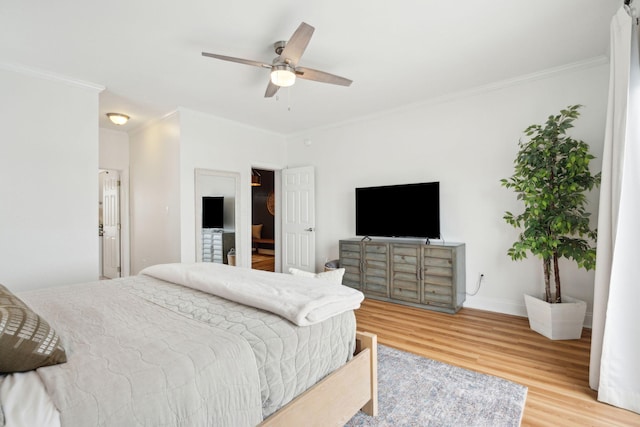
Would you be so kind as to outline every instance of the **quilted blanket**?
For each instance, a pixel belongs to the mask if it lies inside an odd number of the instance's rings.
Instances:
[[[53,288],[23,295],[28,304],[50,321],[62,338],[68,353],[68,363],[39,369],[38,373],[59,412],[62,426],[181,426],[212,425],[237,426],[254,426],[262,420],[259,379],[253,352],[246,340],[236,334],[204,324],[168,310],[159,310],[157,306],[128,292],[115,292],[111,282],[97,282],[60,288]]]
[[[345,312],[310,326],[300,327],[270,312],[257,309],[210,294],[142,275],[115,282],[122,288],[152,302],[188,317],[202,321],[213,327],[238,334],[248,342],[253,352],[259,377],[262,406],[262,414],[265,418],[352,358],[355,348],[355,337],[356,323],[353,311]]]
[[[39,369],[28,374],[38,375],[59,413],[62,426],[191,426],[196,425],[241,426],[255,425],[351,359],[355,346],[355,315],[351,309],[308,326],[301,327],[269,311],[258,309],[198,290],[144,275],[125,278],[28,292],[21,295],[25,302],[49,321],[60,335],[69,358],[68,363]]]

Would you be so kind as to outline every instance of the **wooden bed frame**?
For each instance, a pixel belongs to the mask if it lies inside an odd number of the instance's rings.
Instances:
[[[356,347],[355,356],[346,364],[326,377],[285,406],[264,420],[259,426],[265,427],[284,426],[344,426],[361,408],[367,415],[376,416],[378,412],[377,387],[377,335],[358,331],[356,335]]]

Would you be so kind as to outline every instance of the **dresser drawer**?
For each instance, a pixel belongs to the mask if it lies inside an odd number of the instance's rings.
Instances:
[[[420,303],[419,286],[418,282],[405,282],[397,280],[394,280],[391,291],[391,297],[397,299],[412,302]]]
[[[453,271],[451,267],[441,267],[427,266],[423,268],[424,277],[425,276],[437,276],[452,277],[453,275]]]
[[[425,284],[423,291],[423,301],[445,302],[450,304],[452,300],[452,287],[448,286],[439,286],[431,284]]]
[[[425,274],[423,278],[425,285],[431,284],[441,286],[445,286],[452,287],[453,285],[452,277],[450,276],[439,276],[427,274]]]

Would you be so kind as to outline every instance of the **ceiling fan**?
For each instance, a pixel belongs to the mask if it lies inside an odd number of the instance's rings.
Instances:
[[[278,91],[280,87],[287,87],[294,84],[296,77],[303,79],[345,86],[350,86],[352,80],[325,72],[297,65],[308,44],[314,31],[314,27],[302,22],[288,41],[279,41],[273,44],[277,57],[273,60],[272,64],[251,60],[215,54],[206,52],[202,52],[203,56],[249,65],[271,69],[271,75],[264,97],[272,97]]]

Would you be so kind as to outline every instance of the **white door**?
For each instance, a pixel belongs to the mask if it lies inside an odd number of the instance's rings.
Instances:
[[[102,217],[103,231],[103,248],[102,252],[103,262],[103,276],[107,278],[116,278],[121,276],[120,251],[120,181],[119,172],[114,170],[104,171],[102,191],[103,195]]]
[[[315,273],[315,210],[314,171],[313,167],[309,166],[282,170],[282,211],[282,271],[287,273],[290,267],[296,268]]]

